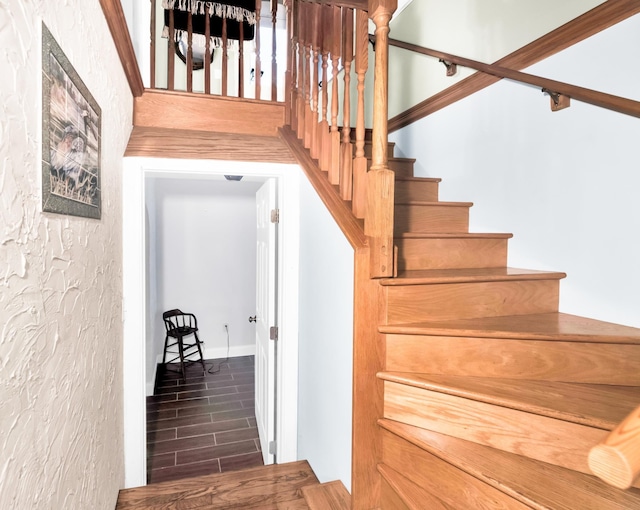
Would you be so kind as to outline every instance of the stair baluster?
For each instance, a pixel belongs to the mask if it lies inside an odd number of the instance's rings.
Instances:
[[[365,143],[365,77],[368,66],[368,18],[366,12],[358,10],[356,14],[356,44],[355,65],[357,77],[357,103],[356,126],[356,151],[353,166],[353,198],[352,207],[354,215],[358,218],[364,219],[366,212],[366,190],[367,162],[364,149]]]
[[[311,156],[315,159],[319,159],[319,118],[320,110],[319,106],[320,86],[319,66],[322,41],[322,25],[321,20],[322,6],[318,4],[313,4],[313,10],[312,28],[313,64],[312,99],[311,108],[312,109],[310,150]]]
[[[325,5],[321,5],[321,22],[323,38],[321,47],[322,59],[322,84],[321,88],[322,96],[322,104],[320,120],[318,128],[319,162],[321,170],[328,172],[330,163],[330,138],[329,123],[327,118],[328,110],[328,62],[333,40],[333,36],[331,28],[331,17],[332,11],[331,6]]]
[[[351,69],[353,57],[353,40],[354,32],[353,28],[354,18],[354,14],[352,9],[345,8],[343,11],[343,46],[344,74],[343,124],[340,165],[340,193],[342,200],[351,200],[352,196],[352,178],[353,148],[350,138],[351,110],[350,105],[351,85]]]

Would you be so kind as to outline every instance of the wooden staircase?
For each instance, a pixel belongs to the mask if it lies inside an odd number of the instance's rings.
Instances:
[[[232,472],[202,476],[155,484],[120,491],[116,510],[161,510],[172,509],[211,510],[215,509],[270,510],[348,510],[350,506],[350,496],[340,481],[336,481],[320,484],[306,460],[305,461],[261,467]]]
[[[416,179],[402,174],[405,185],[396,192],[395,241],[398,251],[398,277],[378,280],[386,300],[386,320],[378,327],[386,346],[385,370],[377,375],[384,385],[384,413],[379,422],[382,436],[382,457],[377,469],[382,477],[381,508],[475,508],[605,509],[640,508],[640,490],[619,491],[589,474],[587,453],[640,403],[640,330],[564,314],[558,312],[559,282],[566,274],[506,267],[508,234],[468,234],[469,203],[438,202],[437,194],[438,179]]]
[[[379,339],[384,345],[384,368],[377,376],[384,386],[383,412],[378,421],[381,449],[377,470],[381,478],[380,507],[384,509],[478,509],[482,508],[599,509],[640,508],[640,489],[620,490],[609,486],[588,472],[587,454],[640,403],[640,330],[558,312],[559,284],[565,273],[507,267],[508,233],[468,233],[470,204],[438,201],[439,178],[414,178],[405,158],[400,164],[390,156],[389,167],[396,171],[394,241],[397,251],[397,277],[375,279],[383,300]]]

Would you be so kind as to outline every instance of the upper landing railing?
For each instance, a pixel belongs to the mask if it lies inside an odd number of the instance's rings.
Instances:
[[[242,98],[285,102],[286,123],[297,136],[321,169],[326,171],[330,184],[339,186],[341,198],[352,203],[352,224],[356,217],[364,220],[364,232],[359,234],[371,250],[372,277],[393,276],[393,205],[394,177],[387,164],[388,76],[388,44],[389,22],[398,0],[289,0],[264,2],[260,0],[151,0],[150,88],[176,90]],[[373,76],[372,112],[365,114],[365,78],[369,65],[369,18],[376,25],[375,65],[370,72]],[[373,129],[366,133],[365,118],[373,118]],[[365,155],[365,136],[371,148],[368,159]]]
[[[285,8],[275,0],[222,0],[218,1],[196,0],[151,0],[150,67],[150,88],[166,89],[217,95],[278,101],[284,101],[284,77],[286,54]]]

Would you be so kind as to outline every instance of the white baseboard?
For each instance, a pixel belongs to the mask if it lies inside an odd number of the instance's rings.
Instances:
[[[255,344],[250,344],[252,345],[234,346],[230,347],[228,357],[228,358],[255,355]],[[227,357],[227,347],[219,347],[209,348],[205,346],[204,353],[205,359],[223,359]]]

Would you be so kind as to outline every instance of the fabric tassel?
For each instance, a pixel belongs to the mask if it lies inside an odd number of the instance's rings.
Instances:
[[[256,12],[236,6],[201,0],[162,0],[162,7],[165,9],[175,9],[177,3],[177,9],[184,12],[190,12],[193,14],[204,14],[207,10],[210,16],[214,16],[222,18],[233,19],[239,22],[245,21],[251,25],[256,25]]]

